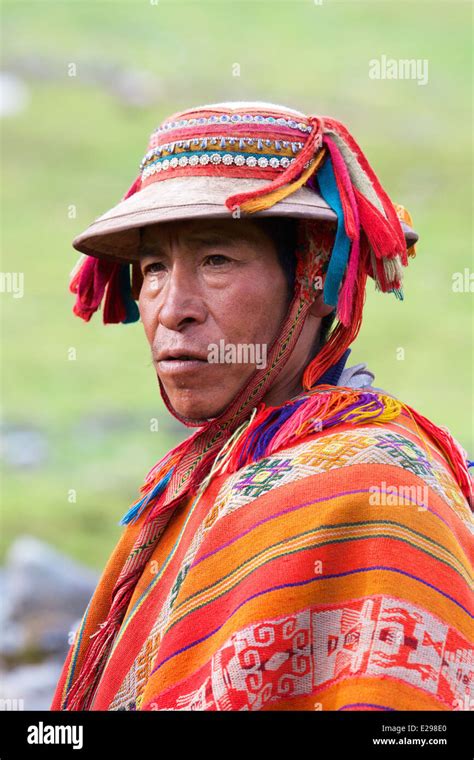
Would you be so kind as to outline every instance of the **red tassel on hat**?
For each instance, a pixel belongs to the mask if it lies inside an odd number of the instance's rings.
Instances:
[[[366,234],[372,248],[377,258],[381,258],[385,257],[392,258],[397,255],[401,254],[400,246],[398,241],[397,234],[392,225],[368,200],[357,188],[354,188],[359,214],[361,224]],[[404,241],[404,248],[406,251],[406,244]]]
[[[334,173],[343,211],[345,230],[348,238],[353,241],[359,238],[359,220],[356,221],[350,198],[350,194],[353,196],[352,184],[350,180],[349,172],[337,147],[331,138],[324,136],[324,145],[328,148],[331,158]]]
[[[88,322],[99,307],[102,301],[106,287],[109,282],[104,310],[104,323],[110,323],[121,322],[126,316],[126,309],[119,284],[119,275],[121,264],[92,256],[87,256],[78,270],[74,271],[69,286],[69,290],[77,295],[76,301],[73,307],[73,313]],[[122,199],[123,201],[138,191],[141,185],[141,174],[134,181]]]
[[[101,302],[108,282],[113,272],[115,262],[88,256],[80,270],[77,286],[77,298],[72,311],[78,316],[88,322],[99,307]]]
[[[361,167],[369,178],[374,189],[382,205],[386,215],[385,223],[388,222],[386,235],[387,239],[394,236],[398,244],[397,253],[402,257],[402,264],[406,264],[403,260],[406,255],[406,244],[402,227],[392,202],[383,188],[363,152],[353,137],[342,123],[334,119],[324,117],[324,122],[326,126],[338,132],[350,148],[355,154]],[[383,226],[384,223],[380,220],[379,226]],[[370,208],[375,209],[371,203]],[[378,212],[379,216],[383,219],[382,215]],[[380,255],[391,255],[386,253]]]

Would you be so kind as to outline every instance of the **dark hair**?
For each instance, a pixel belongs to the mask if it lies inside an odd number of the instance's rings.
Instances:
[[[298,240],[298,230],[299,220],[295,218],[285,217],[266,217],[255,220],[259,226],[273,242],[276,248],[279,262],[286,276],[288,287],[288,302],[290,302],[293,295],[296,267],[296,257],[295,253]],[[334,311],[322,318],[320,334],[315,348],[315,352],[319,350],[327,340],[336,315]]]

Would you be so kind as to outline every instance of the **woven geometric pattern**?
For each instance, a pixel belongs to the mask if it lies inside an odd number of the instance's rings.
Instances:
[[[149,618],[149,629],[105,707],[101,701],[92,709],[203,709],[207,710],[324,709],[457,709],[471,698],[473,653],[470,643],[472,598],[471,569],[465,550],[473,523],[472,514],[447,465],[435,448],[421,439],[406,419],[382,425],[369,425],[315,437],[216,480],[216,491],[203,506],[200,516],[186,524],[186,508],[181,519],[183,554],[163,587],[162,600]],[[414,497],[395,506],[370,502],[373,487],[404,486]],[[151,598],[157,589],[144,581],[142,593]],[[352,695],[353,690],[373,695],[365,700]]]
[[[307,609],[291,616],[259,622],[235,633],[213,656],[205,670],[169,692],[154,704],[150,702],[150,709],[169,710],[260,710],[279,700],[312,695],[315,702],[321,687],[333,686],[343,679],[387,676],[431,693],[452,710],[454,700],[473,699],[471,672],[474,666],[474,654],[468,643],[453,629],[448,627],[421,608],[392,597],[379,596],[351,602],[344,606],[329,606]],[[379,705],[380,709],[392,709],[388,706]]]

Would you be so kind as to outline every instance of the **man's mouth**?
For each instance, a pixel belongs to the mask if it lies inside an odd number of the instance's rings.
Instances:
[[[166,360],[171,361],[203,361],[203,360],[194,356],[185,354],[181,354],[177,356],[171,356],[166,359]]]
[[[206,366],[209,366],[208,359],[200,354],[194,353],[179,352],[178,350],[167,352],[162,352],[157,358],[156,365],[159,372],[167,375],[180,374],[188,372],[195,372],[201,370]]]

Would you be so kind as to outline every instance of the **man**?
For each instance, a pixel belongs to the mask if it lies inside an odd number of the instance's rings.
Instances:
[[[73,245],[85,255],[72,279],[76,314],[88,321],[102,302],[104,322],[143,321],[163,400],[171,413],[196,431],[156,464],[141,489],[141,496],[121,521],[126,527],[104,571],[68,654],[52,705],[52,710],[456,710],[468,705],[472,675],[472,597],[469,565],[472,493],[464,452],[449,434],[396,398],[371,385],[373,375],[362,365],[347,370],[345,364],[361,323],[366,279],[371,276],[380,290],[402,297],[402,274],[417,238],[407,211],[391,202],[357,143],[342,123],[263,103],[226,103],[192,109],[169,118],[153,133],[138,177],[123,200],[76,238]]]

